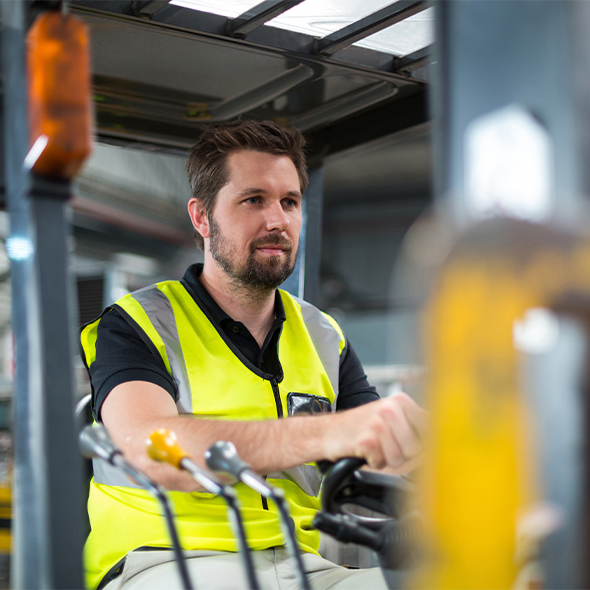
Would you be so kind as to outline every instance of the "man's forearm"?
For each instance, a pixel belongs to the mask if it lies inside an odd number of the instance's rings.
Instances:
[[[156,463],[149,458],[146,452],[145,442],[151,433],[160,428],[165,428],[175,433],[180,444],[200,466],[205,467],[203,455],[210,445],[219,440],[227,440],[234,443],[241,457],[250,464],[255,471],[264,474],[285,469],[321,458],[327,423],[321,417],[309,417],[259,421],[236,421],[203,419],[188,415],[178,415],[172,397],[153,384],[134,382],[121,385],[108,395],[102,410],[102,418],[115,443],[134,464],[168,488],[189,491],[197,489],[197,484],[187,475],[170,466]]]
[[[423,429],[424,412],[411,399],[404,395],[377,401],[351,410],[318,416],[293,417],[262,421],[229,421],[199,418],[177,414],[175,403],[167,392],[152,384],[140,382],[130,382],[118,386],[107,397],[103,405],[102,418],[114,441],[131,461],[169,489],[192,491],[198,488],[186,473],[182,473],[170,466],[155,463],[147,455],[144,442],[155,429],[164,428],[174,431],[181,445],[198,465],[204,466],[203,454],[211,444],[219,440],[226,440],[234,443],[240,456],[260,474],[267,474],[321,459],[335,460],[348,456],[364,457],[372,467],[379,468],[386,465],[401,470],[408,470],[421,452],[420,434]]]
[[[322,417],[294,417],[277,420],[257,421],[225,421],[194,418],[190,416],[178,416],[160,419],[144,425],[148,434],[159,428],[165,428],[174,432],[178,438],[179,443],[200,467],[206,467],[203,456],[206,450],[215,442],[221,440],[231,441],[236,447],[238,453],[243,460],[250,464],[253,470],[262,475],[291,468],[301,464],[325,458],[324,443],[325,436],[322,431],[327,428],[330,416]],[[150,470],[154,467],[148,459],[141,459],[142,468]],[[161,481],[165,485],[173,482]],[[138,449],[140,456],[143,449]]]

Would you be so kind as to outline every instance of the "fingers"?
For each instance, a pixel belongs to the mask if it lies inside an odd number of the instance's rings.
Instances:
[[[419,463],[423,451],[422,438],[425,434],[427,426],[427,413],[406,394],[396,394],[398,395],[369,404],[364,409],[366,413],[370,412],[358,449],[357,454],[365,458],[370,467],[379,469],[387,466],[401,473],[412,469]]]
[[[428,427],[428,413],[422,408],[410,397],[404,393],[399,393],[391,397],[397,401],[402,405],[405,414],[408,420],[420,438],[425,438]]]
[[[376,469],[379,469],[388,465],[400,468],[406,460],[402,450],[395,436],[392,436],[392,428],[387,413],[380,409],[373,407],[373,412],[368,421],[363,426],[363,435],[360,440],[357,448],[355,454],[366,459],[369,466]]]
[[[420,436],[414,426],[413,421],[409,415],[409,406],[404,398],[400,395],[386,401],[390,402],[383,409],[392,437],[396,440],[397,444],[401,451],[402,456],[405,461],[411,460],[422,452],[423,448]],[[422,411],[410,398],[406,398],[411,402],[421,411]],[[396,465],[389,464],[394,468]]]

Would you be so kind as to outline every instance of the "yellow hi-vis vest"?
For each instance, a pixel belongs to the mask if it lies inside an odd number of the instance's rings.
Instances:
[[[334,320],[311,305],[280,290],[286,317],[279,340],[279,357],[283,370],[283,378],[280,382],[248,363],[228,340],[211,323],[207,311],[199,306],[181,281],[166,281],[126,295],[114,305],[133,327],[140,328],[161,356],[178,389],[177,407],[180,414],[192,414],[201,418],[229,420],[266,420],[288,416],[293,399],[305,397],[288,394],[308,394],[328,399],[334,410],[338,393],[339,361],[345,343],[343,334]],[[85,562],[88,587],[95,588],[106,573],[129,552],[139,547],[170,547],[170,541],[160,507],[156,500],[102,460],[95,460],[88,504],[91,529],[85,548]],[[186,493],[173,491],[169,493],[182,545],[187,550],[238,551],[228,520],[224,502],[217,496],[203,492]],[[310,464],[279,473],[268,474],[267,482],[283,489],[289,502],[299,542],[303,551],[318,553],[319,533],[311,528],[312,517],[320,506],[318,496],[321,479],[315,466]],[[235,487],[240,499],[249,545],[254,549],[263,549],[284,544],[276,507],[239,482]],[[96,342],[99,319],[83,327],[81,338],[87,367],[96,359]]]

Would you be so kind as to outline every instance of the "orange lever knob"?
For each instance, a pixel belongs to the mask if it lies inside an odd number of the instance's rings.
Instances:
[[[154,460],[162,462],[166,462],[180,469],[182,459],[190,456],[179,444],[175,433],[169,430],[162,428],[152,433],[146,441],[146,449],[149,456]]]

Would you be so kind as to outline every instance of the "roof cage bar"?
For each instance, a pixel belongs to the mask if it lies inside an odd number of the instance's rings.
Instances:
[[[143,17],[150,18],[159,10],[163,8],[169,4],[170,0],[152,0],[147,2],[137,10],[139,16]]]
[[[424,0],[400,0],[365,17],[319,40],[317,44],[316,54],[328,56],[360,40],[426,9],[428,3]]]
[[[235,97],[230,98],[208,110],[202,110],[193,116],[189,115],[184,116],[186,120],[201,120],[209,122],[217,122],[231,119],[254,109],[282,95],[314,75],[314,70],[306,65],[300,64],[295,67],[285,71],[276,77],[263,84]]]
[[[433,60],[433,49],[432,45],[428,45],[414,52],[398,58],[394,59],[394,71],[401,73],[408,73],[425,66]]]
[[[353,113],[357,110],[364,108],[394,95],[398,92],[398,88],[394,84],[385,81],[381,81],[355,90],[324,103],[313,109],[291,119],[289,123],[297,127],[300,131],[304,132],[316,126],[320,126]]]
[[[298,4],[304,0],[265,0],[237,17],[232,19],[228,19],[227,27],[227,31],[229,35],[242,38],[252,31]]]

